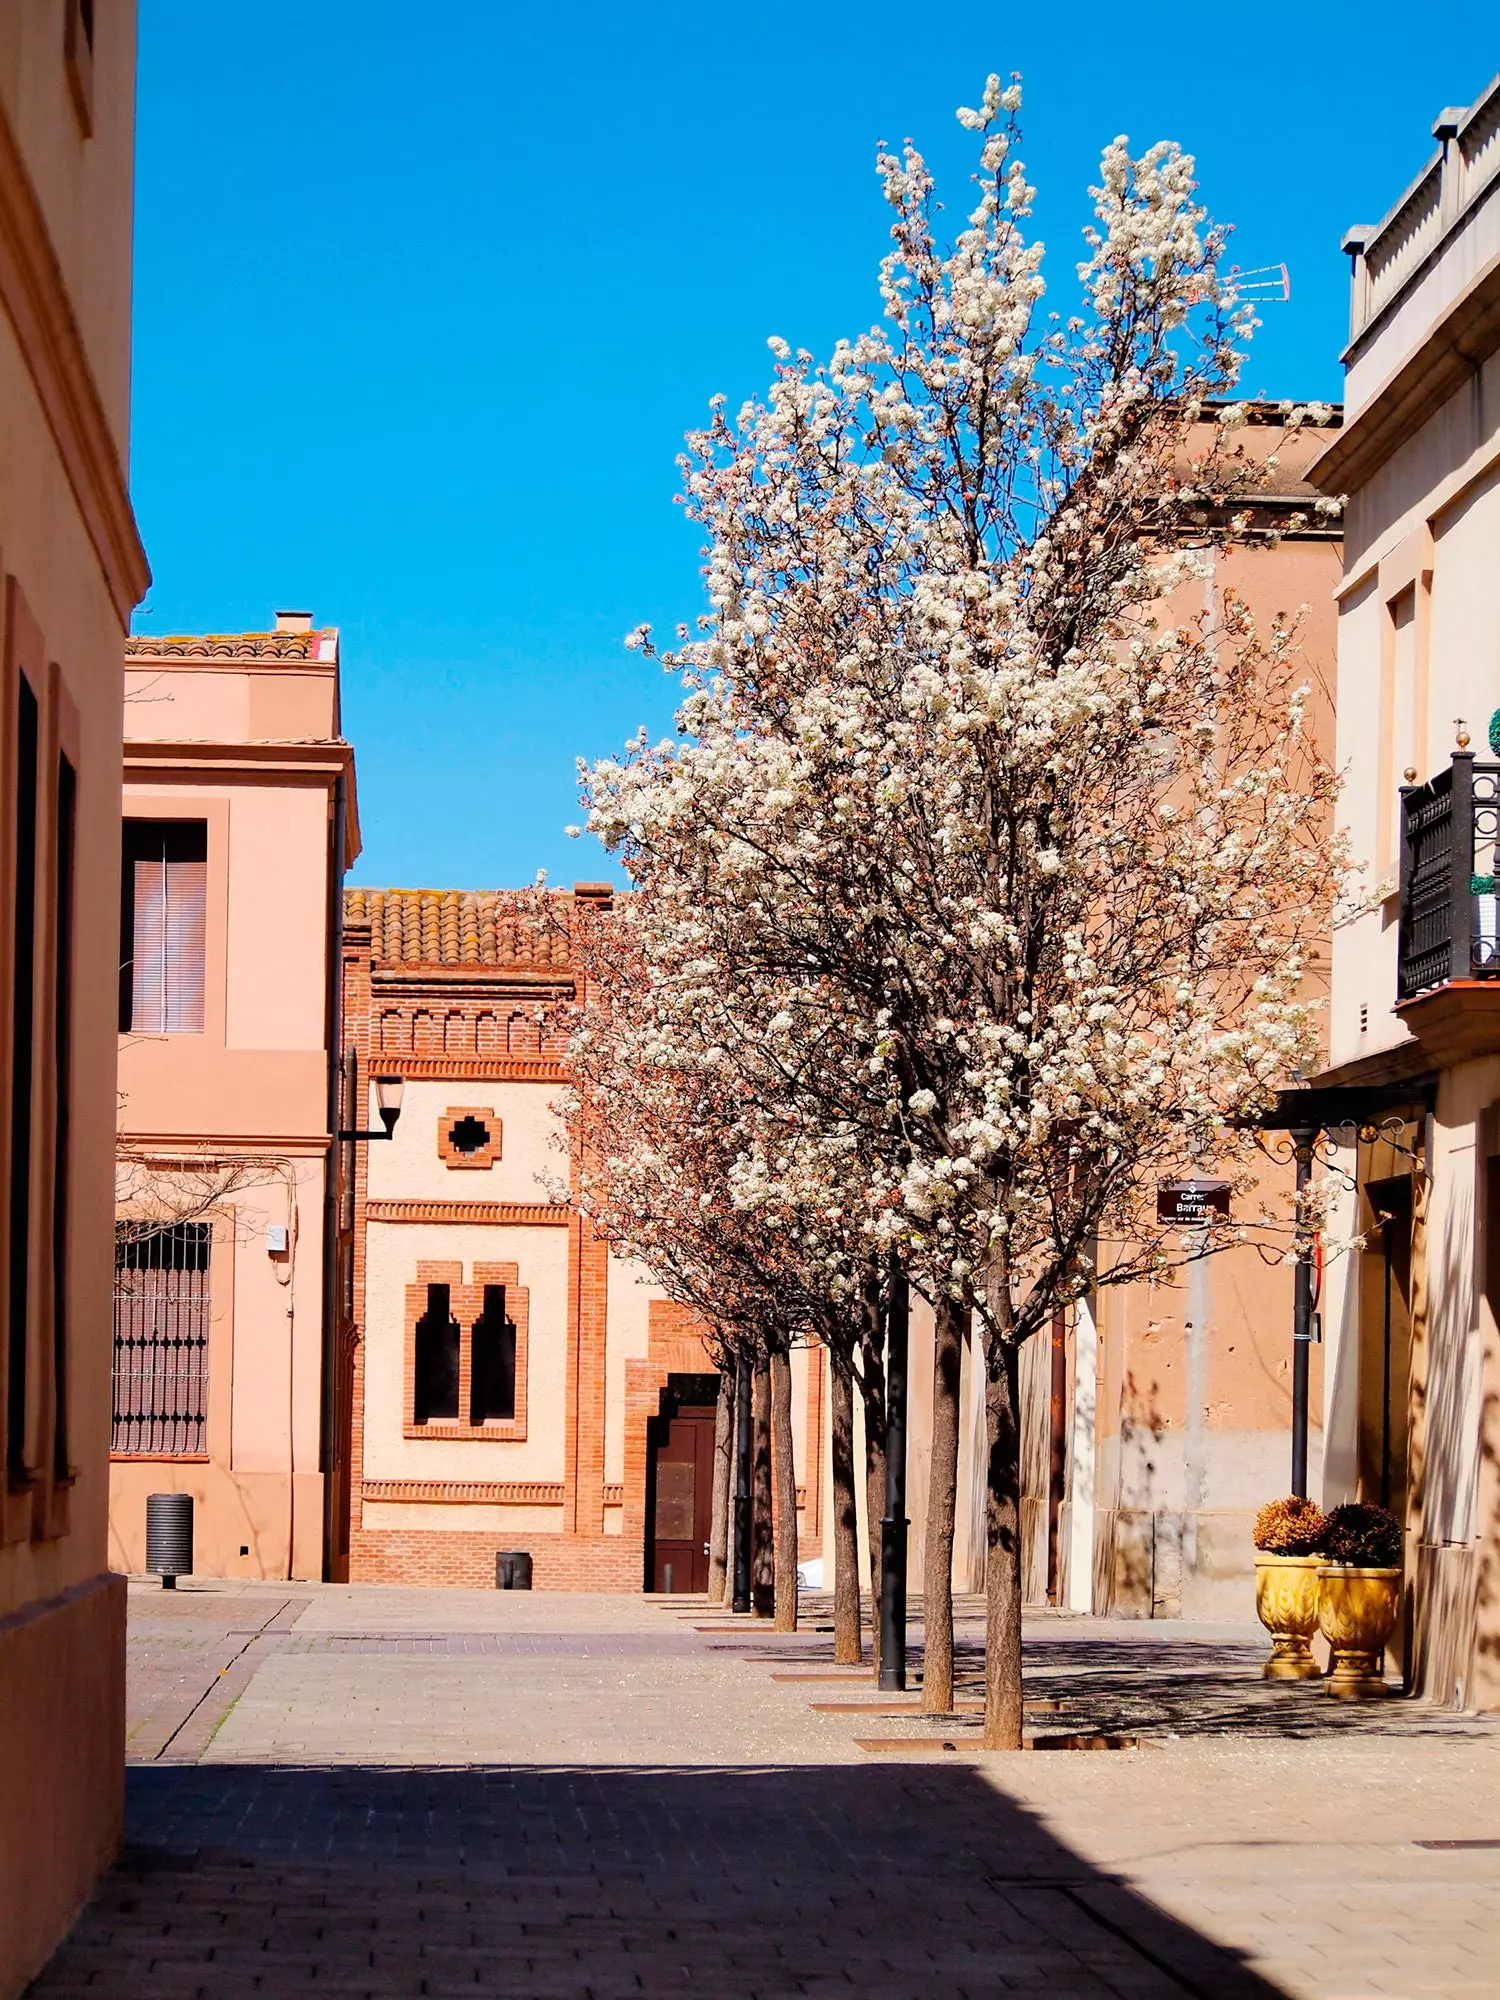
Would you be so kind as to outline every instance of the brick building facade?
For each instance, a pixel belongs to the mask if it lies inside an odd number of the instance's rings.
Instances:
[[[351,1580],[494,1586],[496,1553],[513,1547],[531,1553],[536,1588],[640,1590],[651,1578],[653,1456],[678,1403],[701,1396],[713,1365],[692,1321],[603,1243],[567,1196],[568,1168],[555,1104],[566,1086],[564,1012],[576,993],[567,924],[575,899],[608,902],[609,889],[584,884],[556,896],[557,921],[541,935],[518,919],[518,898],[506,894],[352,889],[345,896],[343,941],[345,1074],[353,1078],[344,1125],[363,1124],[369,1077],[385,1072],[405,1079],[404,1105],[393,1142],[359,1144],[340,1233],[343,1262],[335,1401],[340,1450],[331,1573]],[[824,1445],[819,1369],[799,1369],[800,1469],[820,1466]],[[820,1479],[811,1472],[803,1551],[817,1553]]]

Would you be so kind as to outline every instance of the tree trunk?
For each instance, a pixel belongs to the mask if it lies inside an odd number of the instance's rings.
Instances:
[[[732,1488],[733,1405],[734,1375],[727,1368],[721,1374],[715,1425],[712,1515],[707,1595],[710,1603],[722,1603],[729,1599],[731,1592],[729,1580],[729,1524]]]
[[[886,1467],[884,1443],[883,1405],[879,1436],[871,1421],[867,1402],[865,1429],[865,1483],[872,1618],[873,1671],[878,1678],[880,1663],[881,1637],[881,1600],[883,1528],[886,1492]]]
[[[775,1588],[769,1363],[763,1356],[755,1361],[753,1376],[752,1555],[752,1606],[755,1616],[769,1617],[773,1614]]]
[[[965,1308],[949,1298],[940,1298],[935,1307],[932,1433],[924,1565],[924,1635],[922,1709],[932,1714],[952,1711],[954,1687],[952,1565],[956,1511],[961,1365]]]
[[[862,1294],[860,1379],[864,1419],[867,1530],[872,1606],[872,1646],[874,1675],[878,1678],[880,1668],[883,1525],[886,1502],[886,1408],[884,1347],[885,1323],[878,1262],[870,1261]]]
[[[776,1631],[796,1631],[798,1616],[798,1535],[790,1359],[786,1351],[777,1349],[769,1361],[772,1444],[772,1464],[775,1495],[774,1518],[774,1602]]]
[[[985,1749],[1020,1750],[1022,1741],[1023,1702],[1022,1685],[1019,1350],[1012,1341],[996,1341],[993,1336],[987,1371],[987,1512],[985,1707],[983,1742]]]
[[[861,1595],[858,1561],[857,1506],[854,1461],[854,1415],[852,1366],[847,1355],[831,1347],[831,1444],[834,1532],[834,1659],[836,1664],[857,1664],[862,1658]]]

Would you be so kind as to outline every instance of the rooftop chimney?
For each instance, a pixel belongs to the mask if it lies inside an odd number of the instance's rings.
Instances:
[[[275,614],[275,631],[279,633],[306,633],[312,631],[313,621],[312,615],[309,611],[291,610],[277,610]]]

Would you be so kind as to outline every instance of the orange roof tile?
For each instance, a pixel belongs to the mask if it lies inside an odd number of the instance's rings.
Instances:
[[[522,892],[350,888],[345,891],[344,914],[347,924],[370,924],[373,958],[379,962],[453,966],[472,965],[525,967],[536,970],[565,969],[570,963],[568,924],[574,895],[568,891],[553,892],[558,921],[544,929],[521,914]]]

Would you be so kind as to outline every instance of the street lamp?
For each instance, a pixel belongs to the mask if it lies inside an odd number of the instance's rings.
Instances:
[[[404,1078],[392,1075],[376,1075],[372,1080],[375,1092],[376,1110],[382,1125],[382,1130],[358,1130],[340,1131],[337,1136],[342,1141],[391,1140],[400,1115],[404,1091]]]

